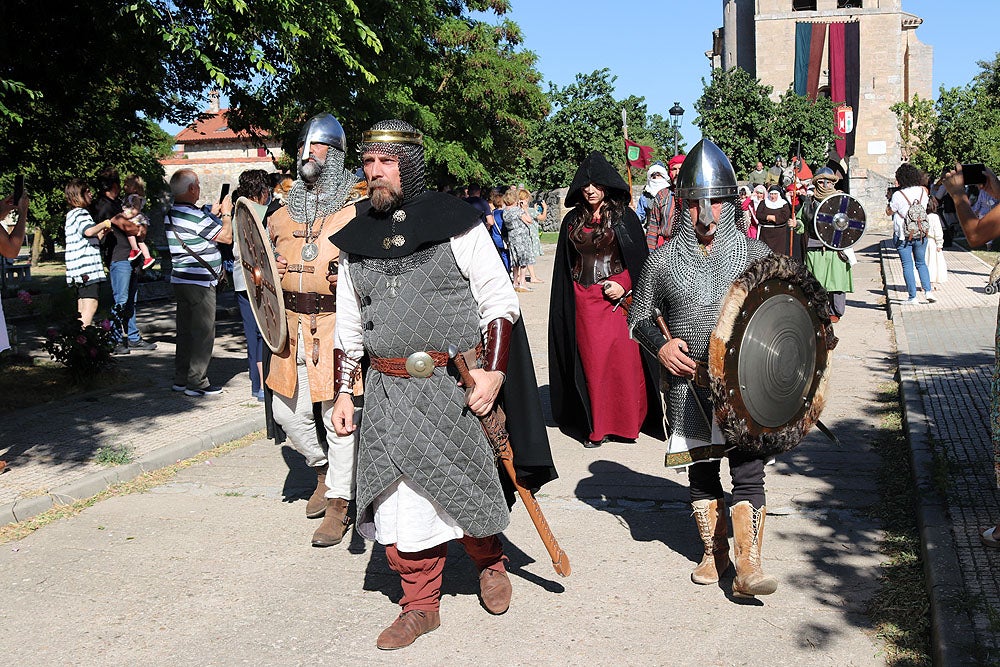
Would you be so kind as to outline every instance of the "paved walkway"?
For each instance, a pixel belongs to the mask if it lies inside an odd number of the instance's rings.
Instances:
[[[994,335],[997,323],[998,297],[986,295],[984,290],[991,267],[972,253],[946,248],[949,279],[938,291],[938,303],[914,306],[901,303],[907,298],[899,256],[886,240],[882,247],[889,311],[895,327],[907,423],[920,497],[919,515],[924,546],[925,568],[929,575],[938,648],[953,660],[976,658],[986,664],[1000,664],[1000,552],[982,547],[978,532],[1000,520],[1000,497],[993,472],[993,450],[989,433],[990,381],[994,366]]]
[[[869,445],[880,416],[874,408],[880,385],[894,378],[896,360],[887,324],[878,238],[862,247],[848,314],[837,328],[840,339],[824,422],[840,436],[841,448],[815,433],[768,469],[768,509],[765,567],[781,582],[778,593],[744,605],[730,596],[731,574],[718,586],[694,587],[687,576],[701,552],[687,500],[686,478],[663,470],[663,444],[644,437],[636,445],[612,444],[589,451],[551,427],[548,432],[561,477],[544,488],[539,500],[574,569],[567,580],[556,576],[523,508],[515,507],[507,537],[515,599],[509,614],[491,618],[478,606],[472,565],[455,551],[446,571],[441,628],[398,655],[374,650],[374,638],[395,615],[399,581],[387,568],[383,549],[354,537],[349,545],[322,550],[307,547],[315,522],[304,520],[301,497],[309,481],[298,456],[263,440],[182,473],[149,493],[112,498],[0,549],[1,624],[0,653],[14,664],[70,662],[81,665],[267,664],[282,665],[454,664],[502,654],[509,664],[768,665],[884,665],[865,610],[866,601],[878,585],[880,532],[868,509],[877,499],[874,473],[880,461]],[[88,480],[86,457],[103,444],[126,441],[145,448],[148,429],[147,461],[179,459],[181,449],[207,445],[206,436],[234,437],[258,429],[261,410],[250,402],[237,335],[224,341],[222,359],[213,362],[212,381],[225,383],[227,392],[217,399],[187,399],[169,392],[169,323],[164,310],[162,349],[146,356],[132,355],[124,363],[149,366],[150,381],[105,397],[66,401],[66,405],[8,419],[0,435],[0,458],[11,460],[12,470],[0,477],[0,492],[37,496]],[[521,297],[543,399],[547,401],[546,335],[548,284]],[[935,329],[956,315],[945,300],[924,310],[942,319],[922,324],[893,308],[901,350],[921,326]],[[985,340],[978,353],[988,355],[991,338],[956,323],[956,337]],[[955,258],[953,283],[943,293],[961,294],[962,259]],[[537,267],[542,278],[551,275],[552,246]],[[986,395],[981,380],[974,395],[951,388],[946,397]],[[991,557],[969,540],[964,551],[976,558]],[[974,433],[977,420],[966,415],[956,421]],[[995,495],[983,511],[987,520],[997,504]],[[19,476],[34,471],[38,479],[24,483]],[[985,478],[978,492],[991,494]],[[982,584],[996,595],[996,581]],[[922,417],[910,413],[912,428]]]

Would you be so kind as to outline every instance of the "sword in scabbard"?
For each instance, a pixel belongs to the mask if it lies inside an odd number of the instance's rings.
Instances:
[[[571,566],[567,555],[560,547],[546,520],[538,503],[531,491],[519,483],[513,463],[513,454],[509,441],[509,436],[495,406],[485,415],[478,417],[485,434],[513,484],[526,508],[532,521],[548,552],[556,573],[563,577],[570,576]],[[470,390],[474,389],[475,383],[464,357],[459,352],[456,346],[448,345],[448,353],[458,371],[463,384]]]
[[[687,381],[690,392],[698,407],[699,411],[709,429],[710,439],[713,428],[712,421],[696,391],[694,383],[689,377]],[[668,342],[673,340],[662,313],[659,308],[655,307],[653,309],[656,324]]]

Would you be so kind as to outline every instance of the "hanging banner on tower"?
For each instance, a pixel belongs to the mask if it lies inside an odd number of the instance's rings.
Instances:
[[[853,131],[854,127],[854,115],[852,107],[847,105],[840,105],[835,110],[835,127],[838,134],[845,136]]]

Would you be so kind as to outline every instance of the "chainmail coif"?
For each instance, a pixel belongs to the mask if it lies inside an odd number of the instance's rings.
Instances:
[[[399,166],[401,183],[404,201],[412,199],[425,190],[425,165],[424,150],[422,145],[407,143],[368,142],[360,144],[359,152],[362,156],[366,153],[370,153],[396,156],[399,160]],[[413,126],[403,121],[394,119],[381,121],[372,126],[371,131],[383,130],[407,132],[419,132]]]
[[[315,183],[308,185],[300,178],[295,181],[287,197],[287,203],[290,216],[296,223],[305,224],[316,219],[325,217],[339,211],[344,205],[358,180],[354,173],[344,168],[345,153],[330,147],[320,175]]]

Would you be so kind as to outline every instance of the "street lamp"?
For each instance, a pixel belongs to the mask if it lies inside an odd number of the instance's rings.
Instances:
[[[679,104],[679,102],[675,102],[668,112],[671,118],[670,121],[671,126],[674,132],[674,155],[678,154],[678,133],[682,118],[685,112],[685,111]]]

